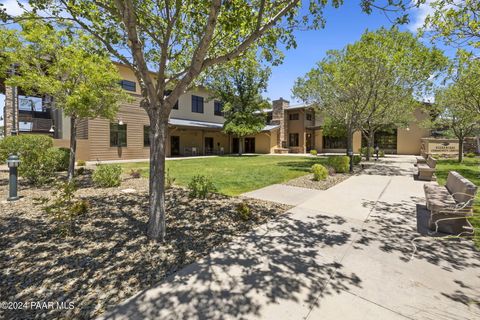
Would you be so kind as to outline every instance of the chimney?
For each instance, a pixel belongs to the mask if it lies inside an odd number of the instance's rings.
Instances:
[[[5,86],[5,94],[4,117],[4,133],[5,137],[9,136],[13,134],[18,134],[18,109],[15,103],[14,98],[15,94],[14,93],[14,88],[10,86]]]
[[[279,147],[284,148],[287,146],[287,142],[286,138],[287,128],[286,130],[287,123],[285,120],[285,110],[289,105],[289,101],[285,100],[280,96],[280,99],[272,101],[272,119],[271,124],[279,125],[280,129],[279,134],[277,138],[277,143]]]

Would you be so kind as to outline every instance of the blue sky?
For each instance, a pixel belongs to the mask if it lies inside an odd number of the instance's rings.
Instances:
[[[357,41],[366,29],[374,30],[382,26],[391,26],[391,22],[385,17],[383,13],[377,12],[367,15],[361,11],[359,4],[359,0],[347,0],[344,5],[337,9],[329,7],[325,12],[326,24],[325,29],[309,31],[297,31],[296,36],[298,45],[296,49],[285,51],[285,58],[282,65],[272,68],[272,73],[267,91],[264,95],[272,100],[282,97],[294,103],[298,102],[291,97],[291,89],[296,78],[303,75],[314,66],[316,62],[320,60],[324,57],[327,50],[334,49],[339,49],[350,43]],[[420,8],[411,12],[411,24],[401,27],[401,29],[413,31],[422,24],[424,18],[431,10],[427,4]],[[1,0],[12,13],[18,13],[19,8],[15,8],[14,0]],[[3,115],[4,97],[0,94],[0,110]],[[453,50],[449,50],[450,55]],[[1,120],[0,125],[4,125]]]

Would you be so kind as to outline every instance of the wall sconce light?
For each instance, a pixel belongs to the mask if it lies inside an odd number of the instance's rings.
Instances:
[[[120,119],[118,119],[118,125],[123,125],[124,124],[122,120]]]
[[[406,131],[410,131],[410,128],[408,127],[407,126]]]
[[[55,132],[55,128],[53,124],[49,130],[50,133],[54,133]]]

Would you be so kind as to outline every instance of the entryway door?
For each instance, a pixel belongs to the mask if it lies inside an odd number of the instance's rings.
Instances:
[[[179,156],[180,154],[180,140],[179,136],[171,136],[170,142],[171,150],[171,156]]]
[[[213,152],[214,145],[214,141],[213,137],[205,137],[204,140],[205,150],[205,154],[208,155],[212,154]]]
[[[255,153],[255,138],[245,138],[245,153]]]
[[[307,133],[306,136],[306,151],[309,152],[312,148],[312,135],[311,133]]]
[[[232,141],[232,153],[237,154],[239,153],[239,138],[233,138]]]

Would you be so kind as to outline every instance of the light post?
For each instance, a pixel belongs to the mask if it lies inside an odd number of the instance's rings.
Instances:
[[[379,158],[379,149],[378,145],[376,146],[375,147],[375,153],[376,157],[375,161],[377,161]]]
[[[9,168],[9,197],[6,199],[9,201],[14,201],[19,199],[19,197],[17,193],[18,186],[17,181],[18,183],[18,167],[20,163],[19,157],[15,155],[11,154],[10,154],[7,160],[7,164]]]

